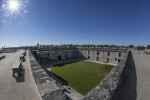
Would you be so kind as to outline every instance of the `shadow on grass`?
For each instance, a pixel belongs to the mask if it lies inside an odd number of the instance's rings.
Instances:
[[[55,66],[60,67],[61,67],[67,64],[69,64],[82,61],[84,60],[79,60],[77,61],[73,61],[65,63],[60,64],[56,64],[52,67],[57,67]]]
[[[67,81],[60,77],[55,74],[47,69],[48,68],[43,68],[46,73],[47,73],[49,77],[51,77],[55,80],[56,80],[57,83],[61,85],[67,85],[68,87],[68,81]]]
[[[55,74],[56,73],[51,72],[54,76],[61,80],[63,83],[62,85],[67,85],[68,87],[68,81],[67,81]]]

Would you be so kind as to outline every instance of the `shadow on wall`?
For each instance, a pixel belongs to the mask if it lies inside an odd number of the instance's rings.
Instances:
[[[119,87],[118,89],[112,100],[136,100],[137,94],[136,92],[137,82],[136,72],[134,60],[131,52],[129,52],[128,60],[126,64],[126,66],[123,72],[122,79],[123,79],[120,85],[120,89]]]
[[[81,52],[77,49],[78,54],[78,58],[85,59],[83,60],[88,60]]]
[[[41,64],[52,63],[60,61],[58,62],[62,61],[67,60],[69,59],[62,59],[62,58],[59,54],[58,59],[59,60],[53,60],[49,58],[44,58],[40,57],[37,53],[37,51],[31,51],[31,52],[34,56],[37,61],[38,61],[41,66]],[[87,58],[80,52],[79,52],[78,48],[77,50],[78,56],[74,58],[74,57],[70,59],[78,59],[87,60]]]

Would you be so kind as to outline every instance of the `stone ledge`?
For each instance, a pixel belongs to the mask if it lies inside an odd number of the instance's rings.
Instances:
[[[48,76],[48,75],[45,71],[36,60],[35,58],[29,50],[29,56],[32,72],[33,76],[39,92],[43,100],[68,100],[68,97],[64,94],[62,89],[58,86],[52,78]],[[48,78],[45,78],[46,77]]]

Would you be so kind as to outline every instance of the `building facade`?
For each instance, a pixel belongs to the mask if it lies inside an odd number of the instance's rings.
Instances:
[[[105,63],[109,63],[118,64],[121,60],[122,59],[123,59],[125,54],[127,53],[127,49],[110,48],[106,47],[108,48],[101,47],[97,48],[98,47],[65,47],[59,46],[61,47],[57,46],[59,47],[55,47],[43,48],[38,50],[37,55],[40,57],[38,58],[44,59],[48,59],[50,61],[56,61],[72,59],[82,59],[86,60],[97,61]]]
[[[87,59],[93,61],[97,61],[105,63],[111,63],[116,64],[120,62],[122,58],[123,60],[124,56],[127,52],[127,50],[123,50],[111,49],[100,49],[94,48],[92,49],[79,49],[79,52],[80,58]]]

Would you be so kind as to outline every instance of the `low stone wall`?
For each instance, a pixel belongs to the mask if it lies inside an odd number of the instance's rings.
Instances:
[[[118,89],[119,88],[120,88],[119,86],[121,83],[123,79],[122,80],[122,75],[125,67],[127,66],[126,63],[129,59],[129,55],[130,51],[125,55],[124,54],[124,59],[122,59],[120,63],[114,67],[108,75],[94,88],[86,95],[80,100],[112,100],[113,97]]]
[[[6,57],[5,55],[0,55],[0,60]]]
[[[29,57],[32,71],[34,79],[40,94],[43,100],[68,100],[68,98],[64,93],[62,89],[56,84],[53,78],[48,76],[48,75],[36,60],[35,58],[29,50]]]
[[[17,50],[0,50],[0,53],[12,53],[17,52]]]

